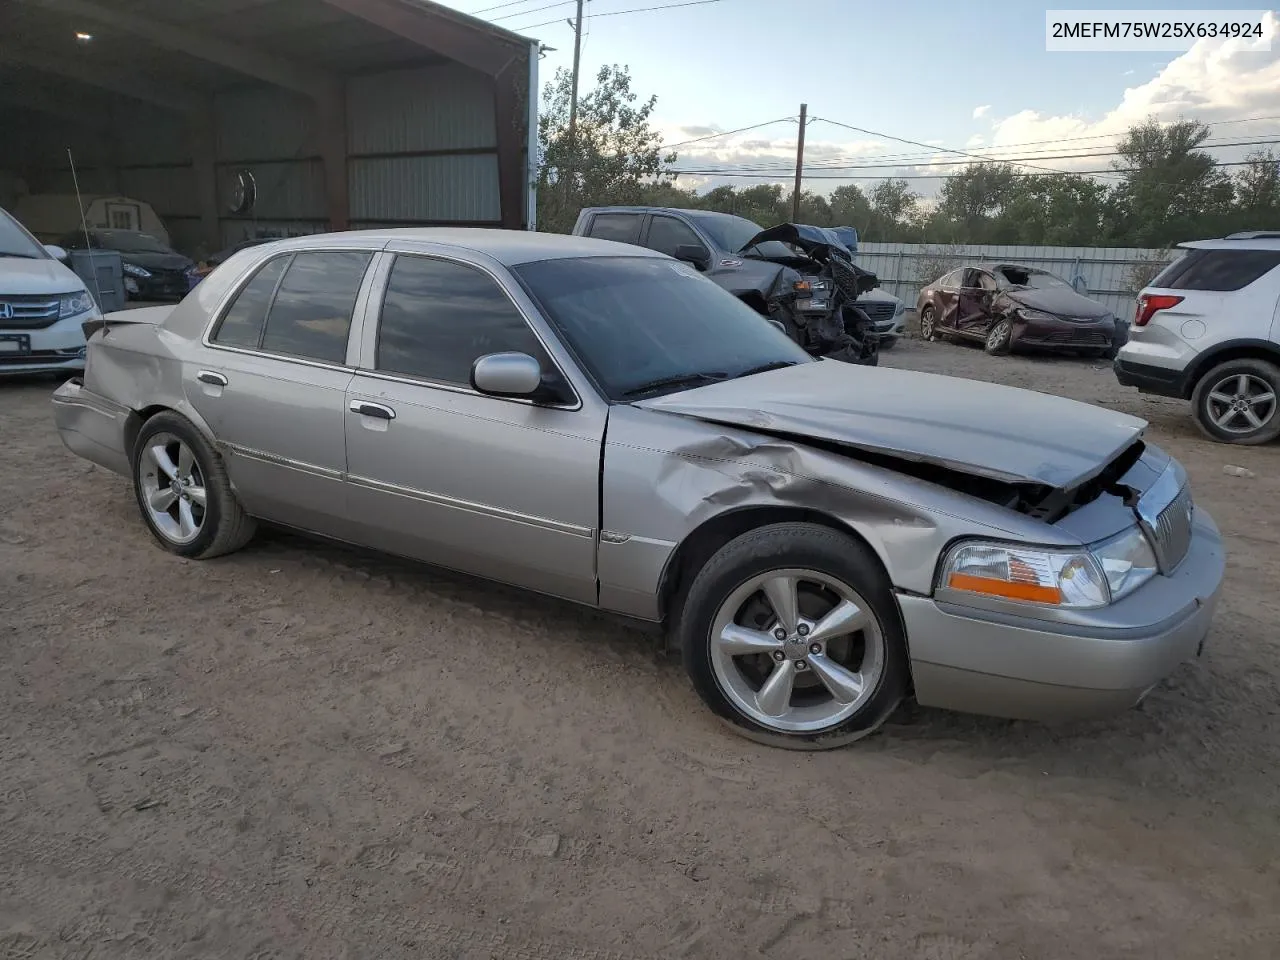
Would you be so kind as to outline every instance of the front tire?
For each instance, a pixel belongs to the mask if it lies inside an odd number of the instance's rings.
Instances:
[[[931,304],[923,307],[920,312],[919,321],[921,339],[927,342],[936,342],[939,338],[936,326],[936,310]]]
[[[164,411],[146,421],[139,432],[133,454],[133,473],[135,496],[145,524],[159,544],[168,551],[190,559],[208,559],[240,549],[254,536],[256,522],[243,511],[232,489],[221,458],[192,423],[173,411]]]
[[[1280,435],[1280,367],[1265,360],[1245,358],[1219,364],[1200,377],[1192,396],[1193,416],[1204,435],[1218,442],[1242,445],[1258,445],[1268,443]]]
[[[904,634],[889,581],[871,549],[853,538],[817,524],[788,522],[768,525],[741,535],[720,549],[695,576],[678,619],[676,631],[687,673],[702,700],[740,735],[768,745],[800,750],[836,749],[871,734],[887,719],[907,691],[909,672]]]
[[[985,349],[988,354],[994,356],[1004,356],[1009,354],[1011,349],[1011,339],[1012,333],[1010,324],[1007,319],[1001,319],[992,327],[987,336],[985,344]]]

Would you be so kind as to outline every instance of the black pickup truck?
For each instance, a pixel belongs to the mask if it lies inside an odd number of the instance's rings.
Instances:
[[[578,217],[573,234],[645,246],[691,264],[723,288],[784,327],[788,334],[811,354],[859,364],[877,365],[879,338],[869,317],[853,302],[879,284],[875,275],[852,264],[852,254],[834,234],[815,226],[788,223],[765,229],[744,218],[708,211],[632,206],[583,208]]]

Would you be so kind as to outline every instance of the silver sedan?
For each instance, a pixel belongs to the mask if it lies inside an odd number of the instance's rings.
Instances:
[[[1122,712],[1204,645],[1224,572],[1222,541],[1210,516],[1194,506],[1182,467],[1144,439],[1144,421],[1073,401],[979,382],[813,359],[765,319],[687,265],[639,247],[583,238],[490,230],[423,229],[330,234],[268,243],[234,254],[178,305],[123,312],[90,324],[86,373],[59,388],[53,401],[58,430],[72,452],[131,478],[143,522],[163,548],[183,557],[209,559],[247,545],[260,520],[437,564],[663,626],[705,703],[741,733],[770,744],[809,749],[840,746],[874,731],[906,695],[926,705],[1041,721]]]

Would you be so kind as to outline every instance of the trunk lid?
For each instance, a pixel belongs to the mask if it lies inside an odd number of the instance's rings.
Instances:
[[[832,442],[871,454],[932,465],[1001,482],[1044,485],[1060,490],[1072,490],[1100,474],[1113,460],[1143,436],[1147,421],[1092,405],[1023,389],[934,374],[822,360],[645,400],[636,404],[645,408],[777,435]]]

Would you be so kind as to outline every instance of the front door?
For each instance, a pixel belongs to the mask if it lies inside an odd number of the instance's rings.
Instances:
[[[956,299],[955,322],[955,330],[962,335],[972,337],[985,337],[990,323],[990,306],[991,290],[983,283],[984,272],[974,269],[965,269],[962,284]]]
[[[509,287],[475,264],[419,252],[400,252],[390,266],[375,323],[371,316],[362,339],[360,367],[347,390],[346,423],[349,510],[359,528],[358,539],[375,547],[477,575],[585,603],[597,602],[595,559],[601,453],[607,407],[569,386],[523,312],[532,308],[514,284]],[[473,361],[484,355],[511,350],[537,356],[547,376],[565,387],[564,402],[546,405],[482,395],[471,387]]]
[[[346,356],[354,307],[373,252],[356,250],[323,250],[280,255],[267,260],[233,299],[211,333],[210,345],[184,368],[186,392],[194,408],[209,423],[220,446],[231,479],[246,510],[254,515],[330,536],[350,539],[344,486],[346,389],[353,375]]]

